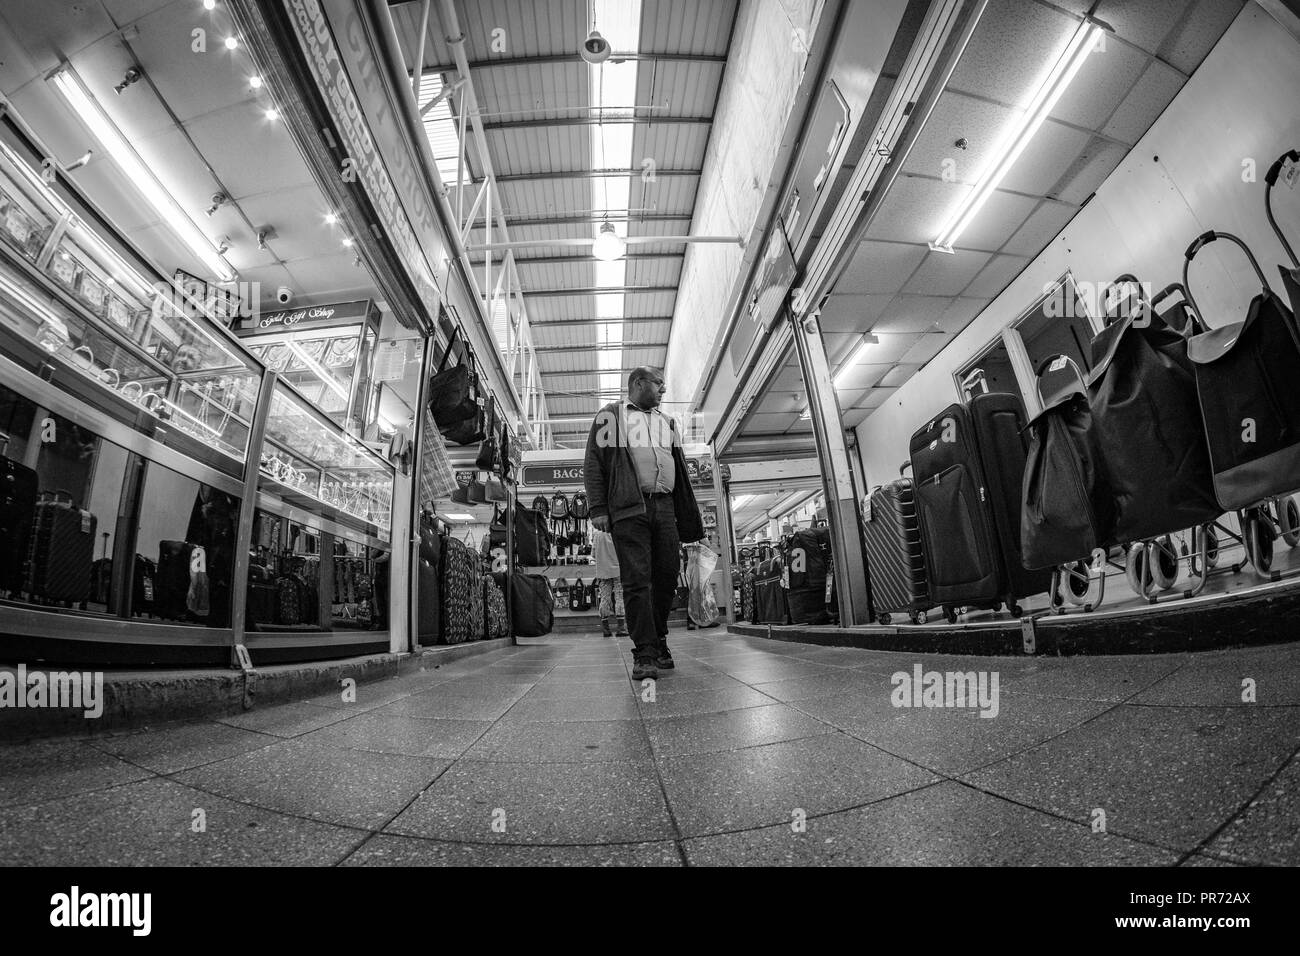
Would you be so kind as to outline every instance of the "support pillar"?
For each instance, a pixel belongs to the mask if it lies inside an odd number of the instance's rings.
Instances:
[[[841,626],[852,626],[870,622],[870,595],[858,514],[840,411],[816,312],[800,318],[792,316],[795,347],[808,396],[811,421],[822,479],[833,552],[835,581]]]
[[[736,612],[734,596],[734,585],[731,570],[736,551],[733,538],[729,491],[723,479],[723,466],[714,450],[713,455],[713,484],[716,503],[717,525],[719,559],[721,563],[723,592],[726,602],[726,622],[733,625],[736,621]]]

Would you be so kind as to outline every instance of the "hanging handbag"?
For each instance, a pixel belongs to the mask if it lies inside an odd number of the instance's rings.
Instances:
[[[487,499],[486,494],[486,485],[480,480],[476,472],[468,484],[467,493],[468,503],[473,504],[478,504],[485,503]]]
[[[475,463],[477,468],[482,471],[494,471],[497,467],[500,456],[499,441],[496,425],[495,403],[488,403],[485,413],[485,436],[481,442]]]
[[[456,423],[451,427],[443,429],[443,433],[449,441],[459,445],[468,445],[482,441],[485,436],[484,427],[484,411],[480,404],[471,416]]]
[[[467,343],[462,340],[463,349],[458,357],[458,364],[448,368],[447,362],[455,350],[457,341],[462,335],[458,324],[440,361],[438,369],[428,383],[428,406],[440,429],[445,431],[476,415],[481,415],[481,408],[478,378],[473,366],[473,357]]]
[[[451,493],[450,497],[453,502],[460,504],[470,504],[469,490],[473,477],[473,473],[469,472],[456,472],[454,476],[457,486]]]
[[[501,479],[494,474],[489,472],[484,478],[485,496],[487,501],[499,502],[503,502],[507,500],[505,486]]]
[[[489,548],[504,547],[506,543],[506,531],[505,514],[500,507],[494,507],[493,515],[490,522],[488,539],[489,543]]]

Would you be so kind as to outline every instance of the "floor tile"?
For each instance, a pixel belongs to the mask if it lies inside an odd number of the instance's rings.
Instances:
[[[536,867],[568,866],[589,867],[678,867],[683,865],[675,843],[668,841],[619,845],[579,846],[526,846],[455,843],[381,834],[375,836],[345,862],[345,866],[462,867],[471,866]]]
[[[466,759],[553,763],[621,760],[648,762],[652,754],[641,721],[632,720],[547,722],[517,718],[512,715],[498,723],[464,755]]]
[[[51,740],[0,746],[0,806],[37,802],[153,777],[151,770],[135,766],[99,750],[84,740]]]
[[[657,758],[731,750],[797,739],[835,732],[835,728],[781,704],[719,713],[665,718],[645,722]]]

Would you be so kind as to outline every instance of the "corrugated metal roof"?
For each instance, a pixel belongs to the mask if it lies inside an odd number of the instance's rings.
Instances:
[[[736,14],[737,0],[642,0],[640,47],[641,52],[663,52],[726,55],[733,23]]]
[[[646,61],[638,71],[637,82],[637,104],[651,104],[655,108],[649,115],[712,117],[725,64],[716,62],[680,61]]]
[[[644,159],[652,159],[660,169],[701,169],[712,126],[684,124],[660,124],[648,123],[636,126],[633,137],[633,150],[634,164],[640,167]]]

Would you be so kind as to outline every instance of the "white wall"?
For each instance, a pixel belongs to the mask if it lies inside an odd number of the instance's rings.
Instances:
[[[784,129],[803,75],[808,41],[795,42],[795,37],[811,38],[820,4],[817,0],[741,0],[699,189],[692,234],[749,236],[765,198]],[[690,402],[700,382],[731,298],[745,252],[738,244],[688,244],[680,279],[665,367],[666,401]]]
[[[982,349],[1069,268],[1077,280],[1100,284],[1129,271],[1157,289],[1181,279],[1184,250],[1196,236],[1209,229],[1237,234],[1252,248],[1277,292],[1283,293],[1275,266],[1286,258],[1264,215],[1264,175],[1272,161],[1288,149],[1300,147],[1300,43],[1253,2],[1247,6],[1163,114],[1086,205],[1044,251],[953,342],[857,428],[869,488],[896,478],[898,462],[907,459],[910,435],[925,420],[958,398],[952,372]],[[1190,283],[1197,303],[1212,327],[1239,318],[1260,284],[1237,247],[1222,240],[1201,250],[1192,265]],[[1292,191],[1279,184],[1274,191],[1274,213],[1294,247],[1300,247],[1300,189]],[[1245,161],[1254,162],[1255,182],[1243,181]]]

